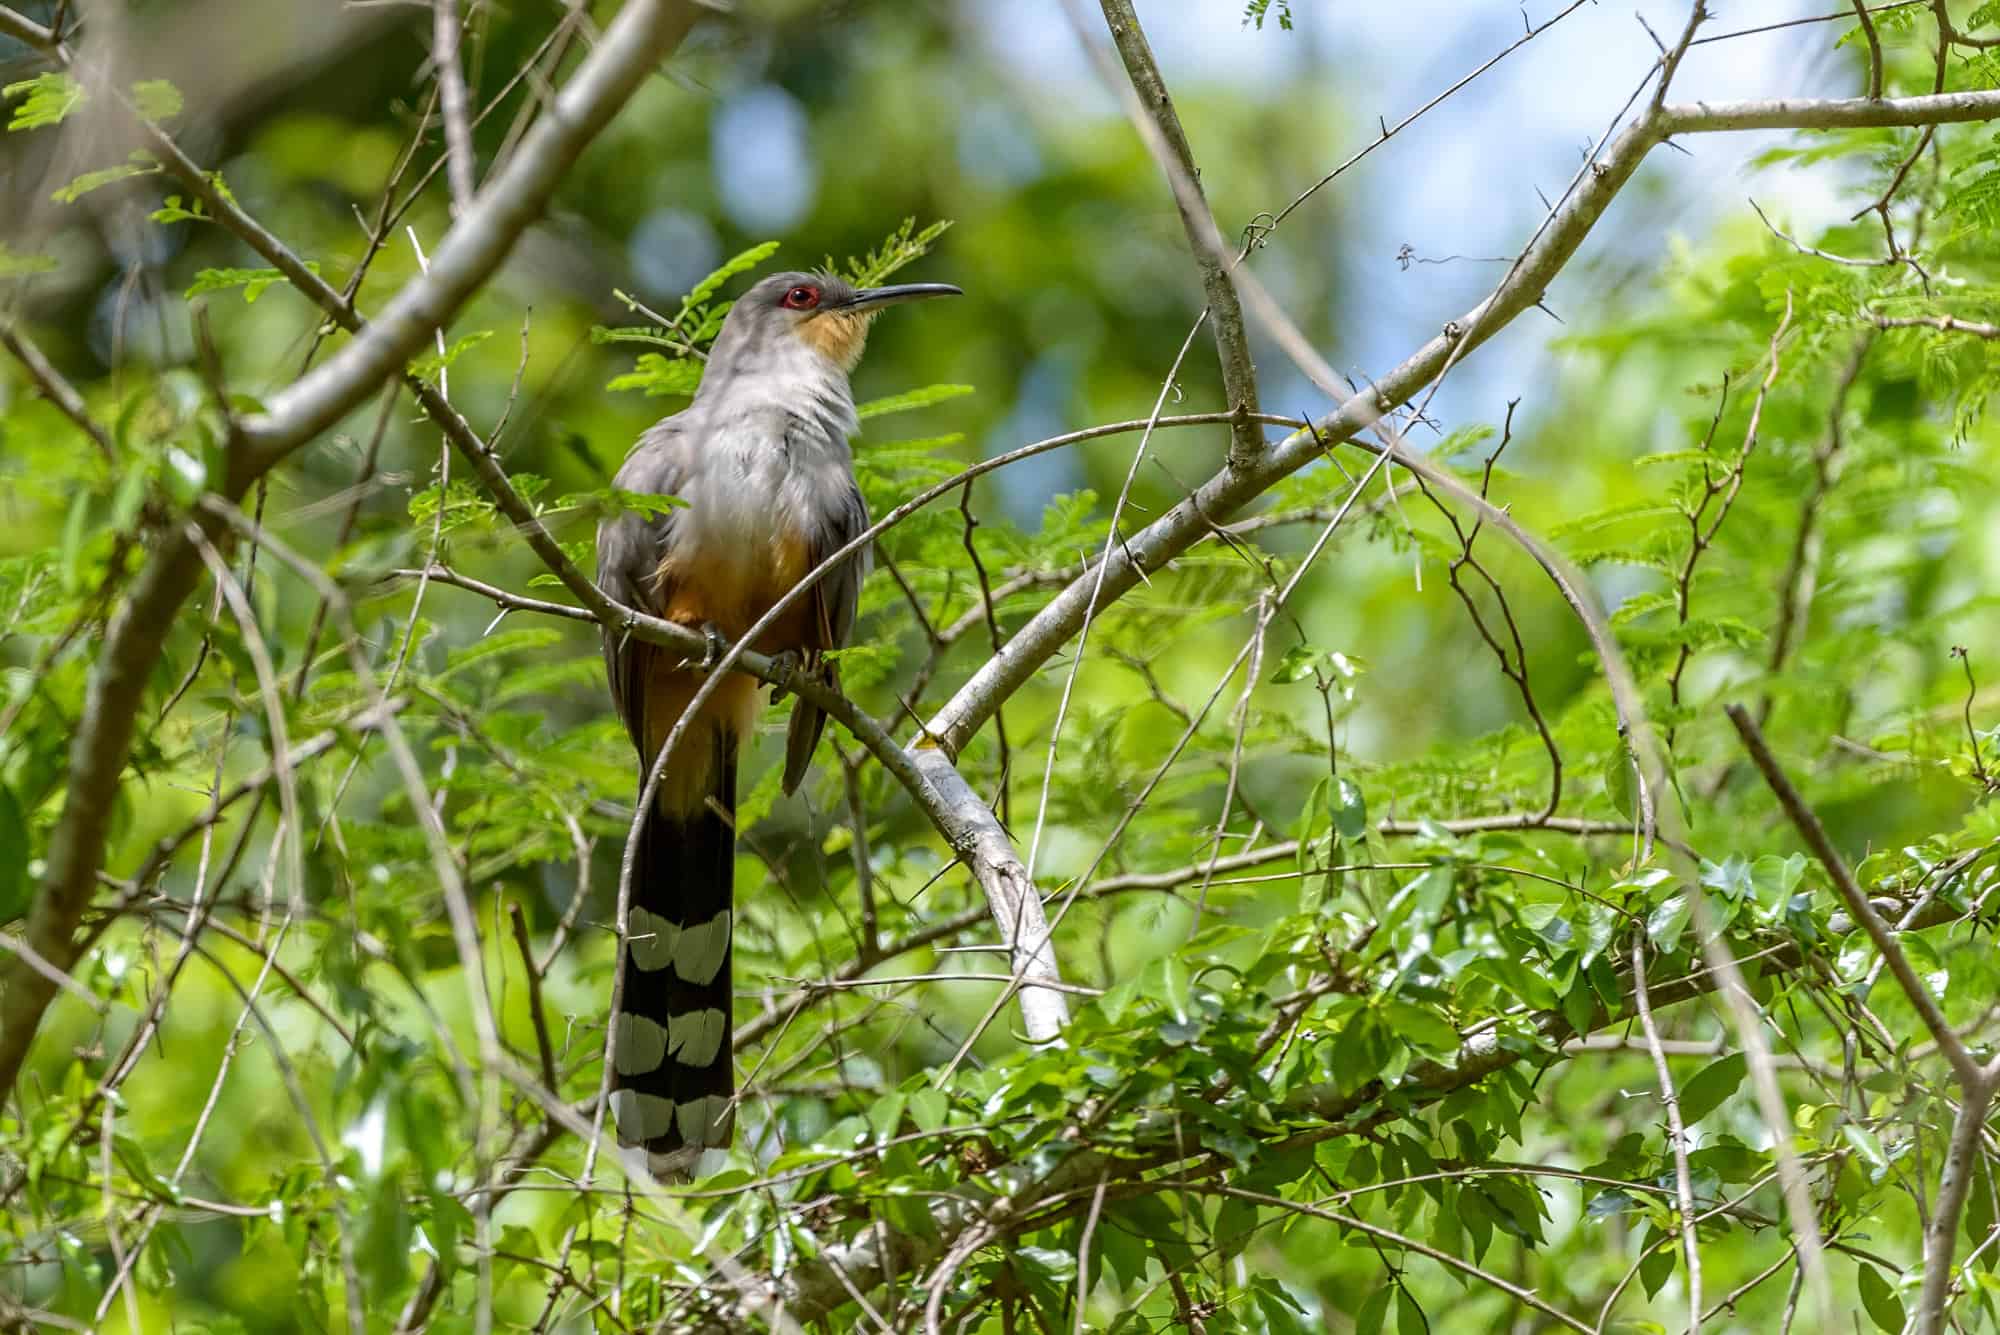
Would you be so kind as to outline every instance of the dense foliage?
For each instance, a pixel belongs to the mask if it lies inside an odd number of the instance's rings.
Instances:
[[[146,64],[144,5],[116,68],[24,40],[7,93],[7,170],[24,203],[0,253],[0,669],[0,1021],[29,1051],[0,1111],[0,1323],[155,1330],[520,1329],[1415,1330],[1900,1328],[1948,1313],[1962,1330],[2000,1328],[2000,1183],[1986,1126],[2000,969],[1988,939],[2000,877],[2000,483],[2000,153],[1991,128],[1888,101],[1878,126],[1822,119],[1761,159],[1760,196],[1831,163],[1853,218],[1796,236],[1744,209],[1662,255],[1623,305],[1588,298],[1604,274],[1578,265],[1518,393],[1471,422],[1422,415],[1435,367],[1388,397],[1420,406],[1374,424],[1267,401],[1261,449],[1312,457],[1054,642],[952,758],[1045,898],[1070,1016],[1058,1043],[1028,1041],[985,888],[913,786],[837,723],[801,796],[778,796],[779,714],[756,745],[739,813],[738,1146],[692,1184],[631,1175],[597,1120],[633,763],[605,694],[597,625],[521,604],[577,599],[522,538],[527,510],[585,572],[596,518],[654,500],[605,489],[636,431],[692,393],[729,298],[760,270],[824,262],[857,278],[950,277],[967,302],[884,317],[862,372],[858,477],[877,518],[1005,448],[1110,421],[1136,424],[953,486],[882,533],[841,685],[873,728],[917,744],[1008,642],[1232,466],[1229,406],[1197,305],[1200,276],[1149,141],[1115,108],[1037,127],[1033,166],[938,184],[1004,77],[955,46],[949,22],[866,6],[711,19],[596,138],[510,261],[414,360],[252,484],[246,443],[289,385],[357,340],[218,210],[238,207],[366,314],[421,277],[456,216],[426,15],[396,19],[275,104],[213,107]],[[1306,82],[1284,107],[1215,94],[1180,107],[1220,224],[1316,346],[1337,330],[1323,234],[1342,183],[1275,225],[1271,215],[1347,151],[1327,92]],[[866,142],[781,243],[734,223],[689,242],[687,215],[714,214],[715,87],[756,77],[790,90],[824,146]],[[2000,90],[2000,6],[1923,2],[1788,31],[1801,54],[1841,43],[1848,97]],[[535,7],[463,6],[475,164],[488,185],[600,35]],[[120,686],[109,645],[152,609],[171,620],[130,681],[136,727],[96,790],[78,748]],[[94,811],[103,867],[53,963],[30,950]],[[1616,643],[1610,660],[1506,518],[1577,566]],[[1623,179],[1585,165],[1558,203],[1587,230]],[[673,246],[717,253],[657,291],[625,274]],[[204,143],[199,191],[131,118]],[[1628,114],[1642,119],[1701,23],[1697,3]],[[174,540],[194,555],[180,603],[147,604]],[[1252,4],[1263,42],[1298,41],[1304,6]],[[1376,462],[1393,441],[1429,454],[1460,488]],[[1886,956],[1837,883],[1849,873],[1886,923]],[[1453,366],[1496,330],[1450,310]],[[1249,298],[1267,385],[1288,354]],[[22,1006],[23,978],[64,976],[47,1012]]]

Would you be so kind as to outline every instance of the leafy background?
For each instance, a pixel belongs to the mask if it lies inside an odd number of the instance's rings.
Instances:
[[[690,1191],[638,1193],[514,1087],[484,1123],[470,991],[420,825],[381,738],[353,726],[366,698],[319,588],[270,554],[235,554],[257,633],[203,593],[156,670],[78,985],[53,1008],[0,1119],[0,1303],[114,1328],[268,1330],[343,1326],[354,1275],[368,1323],[642,1328],[703,1313],[711,1265],[782,1277],[877,1234],[949,1242],[954,1194],[1016,1190],[1039,1202],[982,1245],[828,1312],[834,1327],[915,1326],[931,1283],[967,1329],[1537,1329],[1500,1278],[1591,1328],[1678,1328],[1689,1304],[1672,1146],[1631,983],[1642,950],[1684,1123],[1711,1329],[1777,1330],[1802,1300],[1772,1144],[1727,1007],[1707,994],[1693,895],[1749,976],[1845,1312],[1901,1329],[1956,1093],[1932,1046],[1746,760],[1720,706],[1748,704],[1870,894],[1929,923],[1902,945],[1981,1052],[1999,979],[1983,936],[2000,768],[2000,518],[1989,340],[1880,318],[1995,319],[1992,131],[1976,126],[1702,142],[1822,252],[1881,256],[1884,219],[1861,210],[1912,160],[1889,213],[1912,262],[1858,267],[1804,253],[1741,206],[1676,213],[1702,190],[1682,169],[1621,207],[1691,224],[1616,214],[1540,323],[1477,355],[1410,435],[1589,569],[1672,755],[1669,794],[1699,885],[1632,833],[1632,772],[1589,641],[1532,565],[1488,531],[1472,545],[1417,488],[1372,486],[1280,614],[1258,621],[1366,465],[1347,453],[1282,483],[1247,528],[1200,546],[1093,622],[1050,765],[1071,657],[1058,656],[962,757],[1050,892],[1075,1019],[1062,1049],[1023,1045],[978,892],[904,793],[837,731],[804,795],[780,801],[770,736],[747,771],[738,927],[740,1147]],[[985,453],[1151,409],[1198,308],[1192,269],[1160,175],[1109,98],[1034,107],[1034,70],[995,51],[990,12],[770,5],[698,33],[577,164],[552,211],[421,368],[484,431],[558,539],[584,552],[622,450],[689,389],[723,303],[759,268],[822,263],[960,282],[970,296],[883,318],[856,388],[872,404],[857,463],[876,514]],[[223,433],[202,343],[245,408],[295,377],[322,337],[315,312],[17,51],[5,307],[81,389],[119,456],[113,467],[8,362],[1,378],[0,919],[24,913],[57,808],[96,633],[147,525],[192,497]],[[466,590],[396,575],[431,561],[520,593],[561,595],[404,397],[366,408],[275,476],[257,511],[352,600],[353,642],[393,700],[478,911],[484,971],[516,1070],[548,1069],[585,1117],[598,1085],[617,867],[633,777],[590,627],[496,610]],[[254,216],[379,310],[450,224],[442,179],[417,190],[373,254],[364,225],[431,170],[429,15],[362,10],[331,39],[194,75],[188,34],[255,26],[223,4],[198,21],[143,4],[107,23],[150,104]],[[1007,470],[886,534],[845,685],[900,736],[911,690],[934,707],[1104,542],[1137,437],[1124,435]],[[1282,54],[1277,97],[1221,77],[1176,90],[1225,233],[1278,209],[1366,139],[1373,100]],[[1354,238],[1394,173],[1295,213],[1250,261],[1320,347],[1354,346]],[[581,49],[553,9],[471,7],[466,46],[482,165],[509,147],[537,58],[558,83]],[[1216,467],[1228,433],[1208,426],[1150,438],[1124,513],[1141,524]],[[1535,220],[1481,249],[1441,237],[1425,334],[1496,277]],[[1996,1191],[1982,1166],[1966,1207],[1960,1321],[1994,1324]],[[259,688],[260,652],[281,685],[283,737],[319,746],[288,796],[267,777],[209,827],[210,794],[268,769],[278,732]],[[1937,31],[1925,6],[1877,16],[1891,91],[1929,91]],[[1848,22],[1787,30],[1782,50],[1853,94],[1868,57]],[[1226,27],[1263,49],[1323,51],[1326,19],[1218,3]],[[1199,339],[1168,388],[1169,413],[1221,403],[1212,355]],[[1325,409],[1261,344],[1269,411]],[[1991,54],[1968,46],[1947,62],[1950,88],[1995,87]],[[1424,97],[1519,34],[1508,30],[1422,84]],[[1986,7],[1951,5],[1964,33],[2000,33]],[[184,953],[182,927],[198,889],[214,910]],[[477,1187],[499,1156],[512,1189],[492,1206]],[[852,981],[869,936],[898,949]]]

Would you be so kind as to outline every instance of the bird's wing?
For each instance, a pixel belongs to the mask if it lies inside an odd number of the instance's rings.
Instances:
[[[870,564],[870,552],[865,548],[844,560],[839,567],[828,572],[814,588],[814,624],[819,642],[813,647],[821,650],[845,647],[856,620],[860,590]],[[866,530],[870,522],[866,504],[858,488],[850,483],[844,496],[824,517],[809,546],[809,565],[815,568]]]
[[[661,562],[669,550],[677,511],[649,512],[626,510],[600,523],[597,535],[597,580],[607,595],[620,603],[657,615],[665,608],[672,591],[660,581]],[[692,460],[687,434],[671,417],[648,430],[617,472],[613,484],[624,492],[679,495],[690,473]],[[612,700],[635,743],[643,751],[646,735],[644,682],[655,647],[606,630],[604,652]]]
[[[808,650],[838,649],[847,645],[857,614],[860,590],[868,569],[870,552],[864,547],[821,578],[811,591],[813,641]],[[842,498],[823,514],[808,543],[809,568],[815,568],[862,533],[870,525],[866,503],[858,488],[850,482]],[[803,779],[824,726],[823,712],[802,699],[796,704],[788,729],[783,791],[790,795]],[[831,663],[823,669],[826,680],[837,683],[837,672]]]

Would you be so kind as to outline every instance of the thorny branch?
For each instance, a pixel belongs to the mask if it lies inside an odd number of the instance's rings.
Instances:
[[[911,753],[903,751],[841,697],[825,691],[811,698],[843,721],[899,779],[921,778],[934,793],[944,784],[965,785],[952,760],[984,721],[1095,612],[1128,590],[1145,575],[1217,531],[1215,526],[1284,476],[1381,421],[1382,415],[1435,381],[1444,369],[1534,304],[1650,149],[1675,134],[1761,126],[1916,125],[1927,127],[2000,115],[2000,101],[1992,94],[1958,94],[1902,99],[1882,99],[1880,58],[1866,8],[1856,6],[1871,45],[1870,97],[1862,100],[1677,107],[1665,103],[1667,84],[1704,14],[1698,3],[1678,46],[1663,55],[1662,77],[1652,107],[1594,163],[1576,193],[1556,213],[1549,227],[1489,298],[1368,391],[1350,396],[1335,413],[1259,453],[1254,463],[1238,458],[1255,409],[1239,308],[1230,341],[1218,317],[1216,334],[1228,384],[1233,341],[1246,394],[1231,388],[1231,411],[1205,418],[1228,420],[1239,441],[1231,467],[1218,473],[1167,515],[1087,567],[933,718]],[[579,148],[650,65],[610,73],[586,70],[563,91],[586,104],[567,109],[588,114],[567,119],[563,104],[525,139],[473,206],[464,241],[442,247],[431,268],[444,277],[412,286],[374,325],[363,326],[346,296],[321,283],[280,243],[208,186],[211,206],[223,220],[347,328],[364,331],[342,353],[278,399],[271,413],[245,424],[240,449],[232,453],[232,499],[290,450],[335,420],[383,383],[485,277]],[[936,1238],[896,1237],[880,1231],[801,1263],[779,1281],[742,1279],[743,1318],[764,1314],[773,1295],[794,1319],[809,1320],[849,1301],[863,1301],[876,1282],[946,1256],[929,1281],[933,1315],[952,1270],[986,1242],[1004,1239],[1086,1209],[1094,1225],[1108,1193],[1150,1189],[1138,1180],[1145,1171],[1189,1157],[1176,1146],[1134,1159],[1090,1148],[1080,1149],[1042,1173],[1016,1165],[1020,1185],[997,1193],[982,1186],[935,1203]],[[195,588],[205,550],[212,555],[227,547],[230,525],[205,508],[194,531],[168,529],[135,584],[132,596],[113,618],[92,681],[90,704],[71,757],[71,789],[102,800],[122,776],[145,674],[155,660],[171,618]],[[1013,979],[1031,984],[1022,994],[1048,997],[1040,1022],[1029,1014],[1030,1036],[1049,1038],[1061,1024],[1059,980],[1040,895],[1022,874],[1004,830],[969,790],[944,796],[946,809],[967,819],[964,828],[946,834],[965,857],[990,857],[994,867],[987,875],[990,910],[1015,954]],[[413,383],[418,402],[451,436],[530,543],[585,604],[585,611],[523,598],[430,571],[429,577],[462,584],[514,609],[595,619],[657,642],[699,651],[698,638],[609,604],[567,561],[511,487],[491,451],[433,390]],[[1994,1069],[1974,1063],[1964,1040],[1932,1009],[1924,1015],[1939,1050],[1948,1058],[1965,1091],[1927,1237],[1925,1287],[1919,1314],[1927,1330],[1939,1327],[1949,1293],[1951,1248],[1979,1146],[1978,1140],[1996,1079]],[[35,917],[6,967],[41,960],[47,988],[65,983],[65,960],[36,951],[36,942],[70,946],[78,918],[101,873],[104,822],[78,810],[74,796],[65,813]],[[1855,922],[1868,932],[1915,1006],[1927,995],[1873,908],[1845,870],[1811,815],[1777,768],[1748,717],[1736,709],[1731,715],[1767,779],[1840,889]],[[1198,220],[1186,203],[1194,167],[1162,83],[1155,119],[1170,142],[1178,138],[1181,176],[1176,192],[1213,307],[1216,297],[1211,278],[1219,278],[1233,308],[1238,303],[1220,252],[1212,246],[1213,221],[1203,208]],[[1484,1031],[1469,1036],[1456,1062],[1419,1071],[1420,1102],[1474,1081],[1523,1058]],[[1299,1101],[1299,1108],[1327,1122],[1303,1134],[1318,1137],[1365,1123],[1360,1096],[1318,1089]],[[1534,828],[1590,833],[1624,831],[1623,823],[1549,820],[1556,803],[1552,796],[1548,811],[1477,828]],[[0,10],[0,29],[68,59],[53,33],[7,10]],[[1687,998],[1712,984],[1706,972],[1639,994],[1647,1009]],[[470,165],[459,151],[448,92],[445,125],[454,142],[447,156],[455,197],[463,208]],[[621,26],[630,15],[651,9],[660,27],[650,38],[655,53],[673,40],[672,19],[659,21],[659,7],[635,0],[618,15]],[[0,1089],[10,1084],[28,1040],[0,1039]],[[1990,338],[1985,329],[1944,317],[1878,323],[1883,329],[1913,323]],[[164,160],[200,195],[206,178],[165,141]],[[537,999],[535,1009],[542,1082],[552,1084],[554,1058]],[[1130,29],[1138,55],[1127,55],[1127,72],[1159,81],[1135,24]],[[773,666],[738,645],[731,650],[732,663],[769,678]],[[1992,39],[1969,38],[1953,30],[1939,3],[1941,45],[1989,45]],[[616,24],[599,42],[598,52],[646,43]],[[1568,1020],[1543,1015],[1534,1021],[1543,1040],[1569,1033]],[[1225,858],[1187,869],[1189,881],[1224,867],[1257,865]],[[871,945],[862,952],[876,958],[855,961],[852,977],[900,947]],[[275,759],[270,773],[236,791],[260,793],[278,777],[284,762]],[[512,193],[505,206],[522,214],[478,215],[489,200]],[[532,986],[541,973],[522,934],[520,954]],[[20,982],[0,974],[12,986],[7,994],[11,1035],[22,1032],[13,1019]],[[1136,877],[1094,885],[1094,893],[1140,887]],[[1514,1290],[1496,1275],[1477,1276],[1537,1307],[1539,1300]],[[84,414],[63,408],[78,426],[108,450]],[[1690,1229],[1684,1157],[1680,1161],[1683,1222]],[[970,924],[962,914],[934,929],[956,931]],[[1104,0],[1107,16],[1130,11],[1117,0]],[[865,536],[871,538],[912,507],[904,507]],[[993,593],[983,589],[982,615],[991,618]],[[440,26],[453,8],[447,0],[437,5]],[[756,1038],[782,1021],[774,1020],[744,1037]],[[1697,1324],[1701,1318],[1698,1286],[1691,1311]],[[1004,894],[992,891],[994,881],[1014,882]],[[287,749],[294,760],[315,743]],[[1392,1234],[1386,1240],[1408,1247],[1412,1241]],[[538,140],[537,136],[551,122],[558,127]],[[1374,1227],[1342,1218],[1347,1227]],[[524,161],[527,179],[514,174]],[[562,1121],[551,1111],[550,1129]],[[1733,480],[1741,483],[1740,459]],[[1462,547],[1470,559],[1471,537]],[[1392,439],[1388,451],[1402,454]],[[804,694],[813,688],[793,683]]]

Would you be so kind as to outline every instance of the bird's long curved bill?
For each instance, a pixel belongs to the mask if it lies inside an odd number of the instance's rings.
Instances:
[[[848,310],[871,310],[910,301],[939,297],[963,295],[962,289],[950,284],[938,283],[910,283],[857,290],[847,301],[841,303],[840,308]]]

